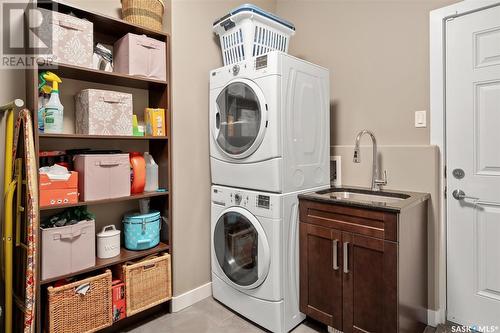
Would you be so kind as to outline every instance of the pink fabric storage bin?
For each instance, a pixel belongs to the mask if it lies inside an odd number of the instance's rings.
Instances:
[[[94,45],[93,38],[93,23],[87,20],[80,19],[72,16],[49,10],[38,8],[41,13],[43,18],[42,25],[40,29],[42,40],[47,41],[52,44],[48,52],[52,54],[43,55],[59,63],[74,65],[91,68],[93,64],[93,49]]]
[[[94,89],[86,89],[78,93],[75,98],[76,106],[76,133],[90,135],[120,135],[129,136],[133,135],[133,130],[132,117],[133,113],[132,94],[113,91]]]
[[[41,233],[41,274],[42,280],[48,279],[76,272],[90,267],[95,266],[95,220],[82,221],[74,225],[44,229],[40,227]]]
[[[166,80],[166,46],[164,42],[142,35],[128,33],[114,44],[114,71],[121,73],[140,76],[144,76],[160,80]]]
[[[81,200],[88,201],[122,197],[130,195],[130,163],[128,154],[89,154],[85,155],[76,155],[74,161],[74,167],[79,174],[78,182]]]

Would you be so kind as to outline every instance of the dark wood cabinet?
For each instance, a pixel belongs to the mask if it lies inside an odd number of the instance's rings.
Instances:
[[[301,280],[301,288],[300,292],[301,308],[303,312],[320,321],[332,327],[340,327],[342,324],[342,280],[340,251],[342,234],[339,231],[315,225],[302,223],[300,226],[300,239],[301,249],[300,260],[303,264],[300,269],[304,271],[307,278]]]
[[[303,313],[333,328],[346,333],[367,332],[380,333],[403,332],[424,332],[427,309],[427,233],[426,222],[427,206],[426,201],[400,212],[389,212],[324,203],[300,199],[300,308]]]

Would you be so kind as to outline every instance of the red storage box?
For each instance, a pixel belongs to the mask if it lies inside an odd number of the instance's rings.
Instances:
[[[47,174],[40,173],[40,178],[39,187],[40,189],[40,207],[63,204],[78,203],[78,173],[73,171],[72,171],[70,176],[68,180],[58,180],[50,179]]]
[[[120,280],[113,280],[112,285],[112,300],[113,318],[113,322],[116,322],[126,317],[126,307],[125,288],[125,284]]]

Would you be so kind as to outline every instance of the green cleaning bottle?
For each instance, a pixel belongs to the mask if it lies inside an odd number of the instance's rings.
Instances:
[[[63,133],[64,108],[59,98],[59,91],[58,86],[62,81],[57,75],[51,72],[47,71],[43,77],[47,81],[52,82],[52,88],[50,98],[45,106],[44,127],[44,133],[53,133],[58,134]]]

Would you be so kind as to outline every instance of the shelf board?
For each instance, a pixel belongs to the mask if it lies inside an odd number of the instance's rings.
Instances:
[[[67,14],[73,13],[80,18],[85,18],[94,23],[94,31],[103,31],[118,38],[120,38],[127,33],[131,32],[137,34],[145,34],[150,37],[163,40],[169,36],[169,34],[165,32],[146,28],[129,22],[100,13],[83,8],[73,3],[62,0],[50,0],[48,1],[39,1],[37,6],[43,8],[56,11]]]
[[[47,284],[62,279],[90,272],[122,263],[132,260],[134,260],[145,257],[152,254],[165,251],[169,251],[170,247],[169,245],[160,242],[156,247],[147,250],[137,251],[133,251],[122,248],[119,255],[115,257],[111,258],[105,259],[96,258],[95,266],[90,267],[76,272],[63,275],[43,280],[41,280],[41,284]]]
[[[59,134],[39,133],[39,138],[42,139],[88,139],[111,140],[168,140],[168,136],[130,136],[108,135],[94,135],[72,134]]]
[[[145,192],[141,194],[137,194],[129,196],[117,198],[104,199],[100,200],[86,201],[81,201],[77,203],[65,204],[40,207],[40,211],[44,211],[51,210],[68,208],[73,207],[92,205],[99,205],[117,202],[129,201],[134,200],[149,198],[156,197],[166,196],[170,193],[167,191],[165,192]]]
[[[49,70],[57,73],[60,77],[96,83],[116,85],[125,87],[143,89],[159,89],[164,88],[168,85],[167,81],[138,76],[134,76],[115,72],[110,72],[78,66],[58,63],[53,63],[47,66],[39,66],[39,71]]]

